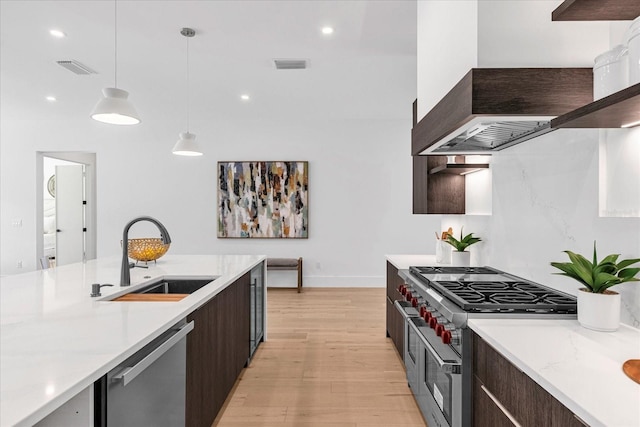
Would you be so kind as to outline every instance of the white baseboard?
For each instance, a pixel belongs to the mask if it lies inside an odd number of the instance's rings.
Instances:
[[[382,276],[304,276],[303,283],[303,288],[308,287],[337,287],[352,288],[357,287],[382,288],[386,286],[386,279]],[[267,286],[275,288],[281,287],[292,288],[297,287],[297,279],[291,278],[274,277],[272,280],[267,279]]]

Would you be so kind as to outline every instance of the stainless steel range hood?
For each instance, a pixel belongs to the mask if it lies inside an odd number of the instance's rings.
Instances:
[[[550,119],[592,102],[592,68],[523,68],[493,69],[473,69],[412,129],[412,155],[490,154],[552,131]]]

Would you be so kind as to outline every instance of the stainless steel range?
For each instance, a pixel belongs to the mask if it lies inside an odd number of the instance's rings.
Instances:
[[[394,302],[405,320],[404,333],[404,359],[409,385],[430,427],[439,426],[458,427],[472,424],[472,349],[471,333],[467,326],[468,318],[576,318],[576,301],[574,297],[531,281],[488,267],[421,266],[398,271],[405,283],[398,288],[403,300]]]

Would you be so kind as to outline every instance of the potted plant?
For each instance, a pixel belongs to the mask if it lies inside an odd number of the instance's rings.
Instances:
[[[463,232],[461,227],[460,240],[456,239],[452,234],[447,234],[446,242],[455,248],[451,255],[451,262],[453,266],[470,266],[470,253],[466,251],[466,248],[473,244],[481,241],[481,239],[473,236],[473,232],[463,237]]]
[[[616,331],[620,321],[620,294],[609,289],[618,284],[631,281],[640,281],[635,276],[640,272],[640,268],[628,268],[634,264],[640,262],[640,259],[629,259],[616,262],[620,254],[612,254],[607,256],[598,263],[595,240],[592,263],[581,255],[568,251],[564,251],[569,256],[570,262],[551,262],[552,266],[563,272],[554,274],[569,276],[585,286],[579,289],[577,301],[578,321],[583,327],[600,331]]]

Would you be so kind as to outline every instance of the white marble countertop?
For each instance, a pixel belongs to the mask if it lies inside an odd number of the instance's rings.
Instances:
[[[632,427],[640,426],[640,386],[625,375],[621,367],[627,359],[640,359],[640,330],[623,325],[615,332],[596,332],[581,327],[576,320],[558,320],[470,319],[468,325],[481,337],[579,417],[591,426]]]
[[[436,255],[429,255],[415,254],[411,255],[401,254],[390,254],[385,256],[388,261],[398,269],[407,269],[411,266],[426,266],[441,265],[436,263]]]
[[[131,270],[131,288],[119,288],[120,257],[113,257],[12,276],[0,278],[0,426],[32,425],[53,411],[152,340],[214,296],[265,258],[258,255],[166,255],[146,269],[136,268]],[[118,302],[100,301],[106,297],[131,289],[157,277],[182,275],[221,276],[213,282],[178,302]],[[101,288],[102,297],[90,298],[91,283],[111,283],[117,286]]]

